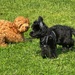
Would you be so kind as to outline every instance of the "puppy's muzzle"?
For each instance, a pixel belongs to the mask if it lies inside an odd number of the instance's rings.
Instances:
[[[29,26],[25,26],[26,29],[29,29]]]
[[[32,30],[30,33],[30,36],[32,36],[34,32]]]

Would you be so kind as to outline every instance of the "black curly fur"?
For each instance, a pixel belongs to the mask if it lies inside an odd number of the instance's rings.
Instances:
[[[75,30],[72,28],[68,26],[56,25],[49,28],[52,29],[55,33],[57,37],[56,36],[57,42],[57,44],[62,45],[64,51],[64,48],[72,49],[70,48],[74,46],[74,40],[72,38],[72,34],[75,35]]]
[[[48,28],[44,22],[43,23],[43,19],[40,15],[38,18],[38,20],[34,21],[32,25],[32,31],[30,32],[30,36],[34,38],[39,38],[40,40],[40,44],[41,50],[42,48],[41,54],[43,58],[50,57],[48,58],[53,58],[57,57],[56,52],[56,48],[57,50],[56,46],[57,44],[62,45],[64,51],[64,48],[68,48],[68,49],[74,46],[74,40],[72,38],[72,34],[74,34],[75,36],[75,30],[74,29],[67,26],[60,25],[56,25],[49,28]]]

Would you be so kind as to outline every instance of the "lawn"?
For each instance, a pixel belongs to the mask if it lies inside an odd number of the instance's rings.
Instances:
[[[58,46],[57,50],[58,58],[52,59],[46,58],[48,59],[43,59],[40,54],[41,50],[39,46],[39,39],[33,39],[32,41],[28,41],[23,43],[10,44],[6,47],[0,47],[0,75],[75,75],[75,48],[74,46],[73,51],[66,51],[63,53],[62,54],[61,47],[62,46]],[[49,27],[54,25],[57,24],[61,24],[73,27],[74,29],[75,27],[75,0],[0,0],[0,19],[6,19],[4,20],[14,21],[14,20],[17,16],[21,16],[28,17],[30,20],[30,26],[31,26],[34,20],[38,18],[38,16],[42,16],[44,20],[44,21]],[[25,38],[29,38],[29,32],[31,31],[31,27],[28,32],[25,33]],[[73,38],[75,39],[74,36]]]

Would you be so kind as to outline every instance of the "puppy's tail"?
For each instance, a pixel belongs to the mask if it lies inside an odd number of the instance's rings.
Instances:
[[[71,28],[72,32],[72,33],[75,37],[75,29]]]

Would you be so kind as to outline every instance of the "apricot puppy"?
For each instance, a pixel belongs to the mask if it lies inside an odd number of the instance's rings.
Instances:
[[[0,46],[7,46],[8,43],[23,42],[25,40],[24,37],[24,32],[28,31],[29,27],[29,19],[27,18],[22,17],[24,16],[20,16],[18,17],[13,21],[15,22],[11,22],[6,20],[0,20]]]

